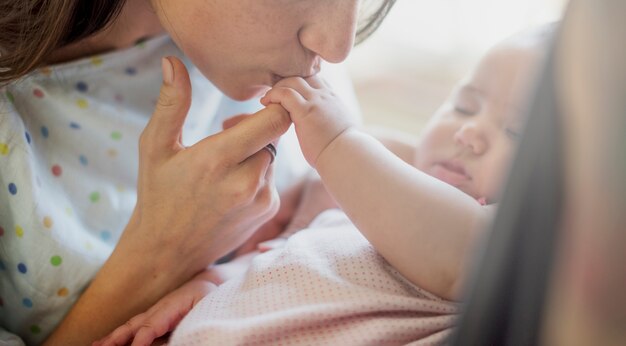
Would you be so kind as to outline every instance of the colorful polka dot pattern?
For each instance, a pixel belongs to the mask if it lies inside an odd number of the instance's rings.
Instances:
[[[68,296],[69,292],[69,291],[66,287],[62,287],[57,291],[57,295],[60,297],[64,297]]]
[[[83,81],[80,81],[76,83],[76,90],[83,93],[87,92],[89,88],[87,84]]]
[[[199,302],[179,325],[168,342],[169,346],[192,345],[403,345],[419,341],[420,345],[440,345],[449,336],[459,310],[457,304],[445,301],[411,284],[384,260],[341,212],[334,210],[322,214],[309,228],[290,237],[285,246],[257,256],[243,276],[232,279]]]
[[[93,131],[84,121],[86,112],[91,112],[93,96],[89,93],[96,89],[86,80],[81,79],[72,83],[74,92],[73,105],[76,114],[75,119],[67,121],[67,132],[63,132],[56,123],[50,122],[55,118],[46,115],[42,116],[37,126],[23,132],[23,144],[8,141],[0,136],[0,159],[11,160],[15,145],[33,146],[33,140],[41,147],[47,147],[49,142],[72,136],[87,136],[82,131]],[[47,182],[65,184],[72,179],[66,173],[66,169],[75,169],[77,163],[84,170],[89,169],[91,158],[97,162],[116,159],[121,155],[119,143],[125,140],[125,130],[114,128],[102,134],[107,137],[108,147],[98,155],[94,150],[76,153],[74,164],[65,160],[50,163],[47,173],[51,180]],[[63,207],[61,216],[53,213],[41,216],[37,226],[26,222],[12,225],[8,224],[0,224],[0,242],[10,236],[12,241],[29,242],[39,236],[41,231],[51,234],[57,232],[55,219],[75,217],[71,207]],[[20,102],[40,103],[45,109],[45,103],[52,97],[44,87],[34,86],[25,94],[4,90],[0,96],[4,95],[10,103],[15,104],[18,95]],[[16,262],[0,261],[0,272],[13,271],[25,277],[33,275],[42,264],[33,260],[38,257],[28,254]],[[36,311],[41,302],[25,291],[7,303],[7,297],[0,296],[0,313],[5,314],[1,311],[8,303],[14,310],[16,306],[29,311]],[[21,194],[28,191],[32,186],[22,191],[24,184],[31,182],[19,176],[4,176],[4,172],[0,171],[3,175],[3,180],[8,179],[4,189],[13,200],[26,197]],[[66,263],[66,256],[62,253],[53,253],[47,256],[47,272],[61,273]],[[87,192],[80,203],[88,202],[93,205],[101,205],[103,194],[97,185]],[[101,241],[113,246],[121,230],[112,231],[107,229],[99,231],[98,236]],[[67,299],[73,293],[69,286],[64,284],[50,292],[50,297],[57,299]],[[128,78],[135,78],[142,71],[134,66],[126,65],[119,71]],[[45,328],[34,320],[26,329],[32,335],[41,335]],[[95,251],[95,244],[89,240],[81,241],[81,247],[88,251]],[[99,67],[105,63],[102,57],[93,57],[90,61],[91,65]],[[124,101],[124,97],[116,92],[111,98],[116,105]],[[42,68],[37,71],[41,75],[48,76],[52,75],[52,69]],[[40,176],[36,176],[36,185],[43,189]],[[114,184],[115,191],[123,192],[120,184]],[[45,325],[46,333],[55,325]],[[7,234],[7,227],[14,229],[11,235]],[[22,335],[27,341],[29,335]],[[19,148],[18,152],[28,152]],[[12,263],[10,267],[6,267],[8,263]],[[0,166],[5,164],[0,161]],[[34,139],[31,133],[35,134]]]
[[[56,164],[52,166],[51,170],[52,174],[56,177],[60,177],[62,173],[62,169],[60,165]]]
[[[18,238],[22,238],[24,234],[24,231],[22,227],[18,225],[16,225],[15,229],[15,233]]]
[[[15,99],[12,93],[8,91],[7,90],[5,94],[7,98],[11,103],[15,103]]]
[[[56,255],[50,259],[50,263],[54,266],[56,267],[60,266],[62,262],[62,258],[60,256]]]

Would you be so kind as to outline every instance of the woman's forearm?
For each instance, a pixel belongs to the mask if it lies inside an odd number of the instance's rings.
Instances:
[[[476,239],[477,233],[488,220],[486,211],[473,199],[459,190],[425,174],[393,155],[379,142],[370,136],[354,130],[348,130],[332,142],[320,156],[317,162],[317,169],[329,191],[364,235],[389,262],[412,282],[445,298],[454,298],[464,265]]]
[[[133,246],[132,242],[120,242],[118,246],[59,326],[46,341],[44,345],[88,345],[107,334],[115,328],[123,324],[133,316],[145,311],[165,295],[193,276],[194,272],[185,266],[184,261],[175,258],[174,252],[168,250],[165,243],[159,253],[147,253],[141,249],[146,247]],[[130,225],[125,232],[131,232],[135,231]]]

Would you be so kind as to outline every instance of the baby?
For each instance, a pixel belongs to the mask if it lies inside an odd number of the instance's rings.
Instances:
[[[452,328],[458,308],[456,303],[464,283],[467,264],[492,217],[501,186],[523,125],[524,102],[542,53],[547,31],[543,28],[514,36],[490,50],[474,70],[454,91],[429,122],[416,145],[402,142],[391,137],[375,138],[358,130],[346,115],[346,109],[325,83],[317,77],[284,79],[264,96],[263,104],[279,103],[290,113],[305,158],[317,171],[326,188],[341,208],[323,212],[305,229],[291,236],[283,246],[259,255],[251,254],[226,265],[245,267],[245,273],[216,286],[214,274],[209,270],[163,299],[147,312],[137,316],[100,342],[105,345],[121,344],[133,338],[134,344],[147,344],[177,327],[170,340],[169,345],[200,344],[402,344],[414,342],[418,344],[443,343]]]

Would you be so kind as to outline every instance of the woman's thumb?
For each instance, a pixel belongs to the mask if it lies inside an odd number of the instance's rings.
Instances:
[[[188,72],[185,66],[178,58],[170,56],[162,58],[163,83],[155,110],[146,129],[146,135],[151,139],[149,142],[162,148],[173,148],[178,144],[181,137],[183,125],[191,103],[191,86]]]

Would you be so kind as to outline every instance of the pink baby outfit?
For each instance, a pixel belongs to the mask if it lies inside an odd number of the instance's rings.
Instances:
[[[171,337],[169,345],[430,345],[443,343],[450,332],[459,309],[458,304],[443,300],[411,284],[383,259],[343,214],[337,210],[331,210],[320,215],[310,227],[290,237],[285,246],[257,256],[244,276],[228,281],[206,297],[186,316]]]

